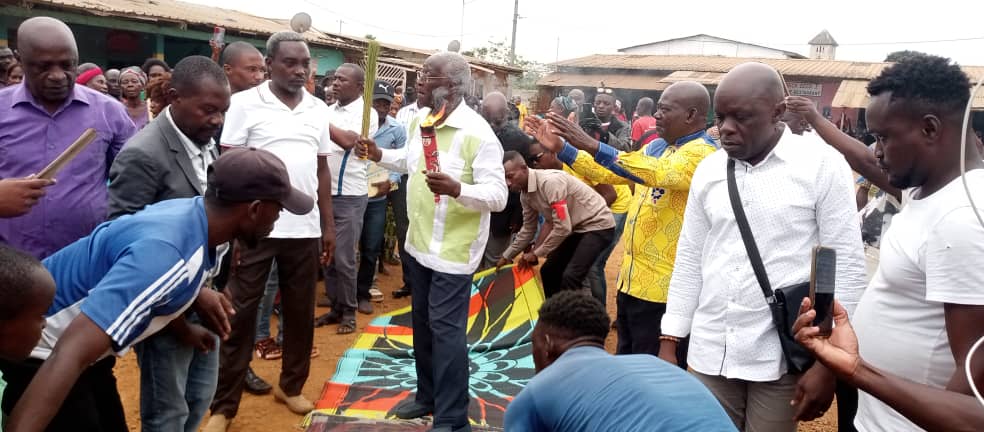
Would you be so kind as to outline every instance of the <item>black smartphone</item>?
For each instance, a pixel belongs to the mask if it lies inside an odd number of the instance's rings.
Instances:
[[[810,289],[810,296],[816,315],[813,325],[820,328],[820,336],[830,336],[833,324],[833,309],[836,274],[836,251],[831,248],[818,246],[813,249]]]
[[[579,118],[582,120],[588,118],[597,118],[593,110],[593,104],[586,103],[581,105],[580,109]]]

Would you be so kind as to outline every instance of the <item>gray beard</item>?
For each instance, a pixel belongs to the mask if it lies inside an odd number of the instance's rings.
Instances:
[[[439,110],[441,106],[447,103],[447,99],[451,92],[447,87],[439,87],[432,90],[431,95],[431,105],[433,110]]]

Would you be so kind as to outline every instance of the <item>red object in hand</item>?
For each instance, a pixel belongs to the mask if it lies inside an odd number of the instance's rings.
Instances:
[[[427,172],[440,172],[440,167],[439,152],[436,137],[436,133],[434,127],[421,126],[421,136],[425,160],[425,164]],[[435,203],[440,203],[440,195],[435,194]]]

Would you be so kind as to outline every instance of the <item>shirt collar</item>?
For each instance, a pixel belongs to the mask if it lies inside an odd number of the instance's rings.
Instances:
[[[43,110],[43,106],[37,102],[33,95],[29,91],[25,83],[20,83],[13,91],[13,96],[11,99],[11,108],[22,103],[27,103]],[[66,101],[56,112],[59,112],[72,103],[77,102],[87,105],[91,104],[90,95],[83,90],[84,86],[73,83],[73,88]]]
[[[165,116],[167,120],[177,133],[180,140],[187,150],[192,156],[197,157],[202,153],[204,148],[208,148],[212,146],[212,140],[203,147],[199,147],[196,143],[184,134],[176,125],[170,112],[170,105],[165,110]]]
[[[354,100],[348,104],[343,106],[338,102],[334,103],[332,108],[336,111],[351,113],[357,112],[361,114],[363,110],[363,99],[361,95]]]
[[[527,192],[530,193],[537,192],[538,188],[537,177],[537,170],[532,168],[527,171],[529,172],[528,177],[528,185]]]
[[[306,90],[302,89],[302,99],[298,105],[292,110],[288,107],[273,93],[271,88],[272,80],[267,80],[267,81],[257,86],[260,98],[264,103],[271,104],[276,104],[285,110],[296,112],[301,112],[310,108],[316,104],[316,100]]]
[[[456,108],[449,114],[445,120],[438,128],[446,126],[458,129],[468,127],[471,114],[478,115],[462,100]],[[431,112],[431,108],[421,108],[419,111],[420,115],[426,117]]]

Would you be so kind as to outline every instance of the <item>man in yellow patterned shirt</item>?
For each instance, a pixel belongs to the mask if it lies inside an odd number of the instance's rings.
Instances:
[[[711,100],[705,87],[695,82],[680,82],[667,87],[657,103],[656,128],[661,138],[649,143],[638,152],[624,153],[591,138],[572,122],[559,116],[548,114],[548,121],[538,124],[535,137],[548,148],[557,152],[559,158],[581,175],[595,182],[611,184],[635,184],[635,192],[629,210],[623,238],[624,257],[618,281],[618,354],[643,353],[658,355],[661,334],[660,321],[663,315],[692,174],[703,158],[717,150],[717,143],[703,132]],[[686,344],[679,344],[678,365],[686,368]]]

